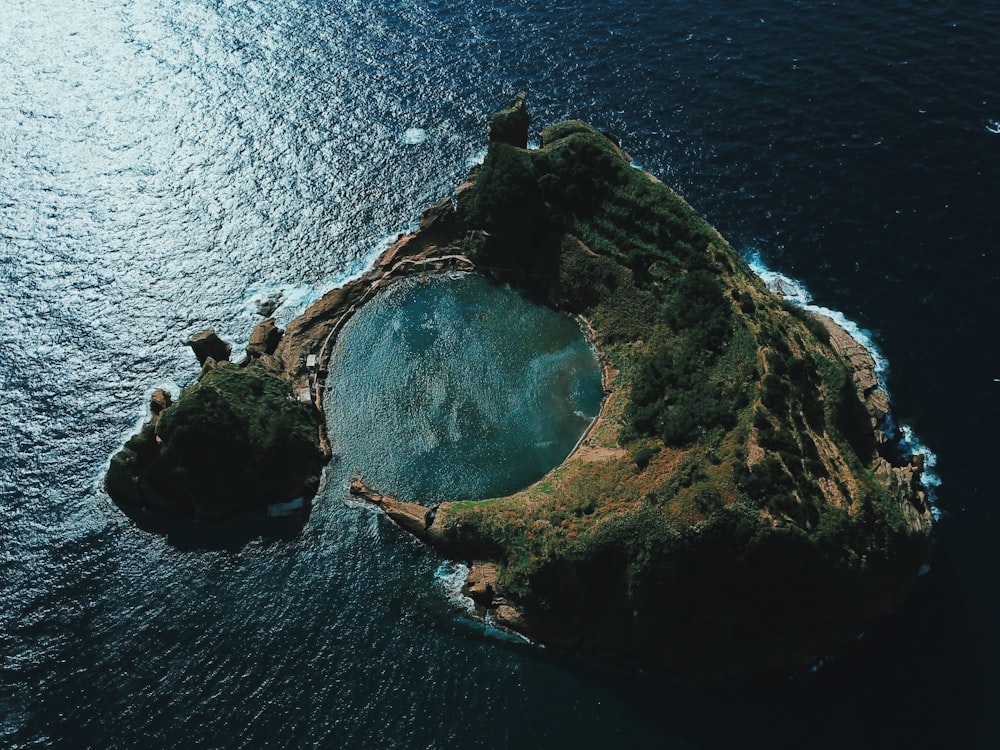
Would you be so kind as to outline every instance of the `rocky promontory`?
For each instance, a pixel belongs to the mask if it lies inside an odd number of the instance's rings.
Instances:
[[[315,490],[316,470],[328,450],[321,416],[330,350],[344,321],[392,279],[415,272],[456,267],[512,284],[540,302],[585,319],[604,366],[606,397],[600,415],[573,455],[534,485],[509,497],[421,506],[419,498],[394,499],[358,480],[349,489],[441,553],[471,564],[467,593],[501,623],[534,639],[622,662],[699,674],[732,675],[807,664],[855,637],[872,618],[893,610],[909,590],[927,553],[931,523],[918,458],[901,455],[870,355],[834,322],[796,308],[770,292],[728,243],[675,192],[631,164],[615,140],[580,121],[563,122],[540,131],[540,148],[526,149],[530,120],[522,95],[491,119],[489,154],[455,193],[427,210],[417,232],[400,237],[365,276],[327,294],[279,334],[262,323],[241,366],[207,355],[200,382],[173,402],[160,398],[150,423],[112,460],[107,489],[120,502],[176,507],[209,519],[233,510],[218,479],[219,461],[238,474],[254,503]],[[259,466],[281,481],[264,482]]]

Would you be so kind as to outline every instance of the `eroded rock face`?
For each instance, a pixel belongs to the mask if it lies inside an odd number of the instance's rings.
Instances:
[[[420,230],[425,232],[432,231],[447,230],[454,219],[455,211],[450,197],[444,197],[423,212],[420,224]]]
[[[876,364],[870,352],[830,318],[822,315],[817,315],[830,334],[830,343],[850,368],[859,400],[865,407],[871,418],[871,427],[875,428],[881,425],[888,413],[889,407],[888,395],[879,385],[876,372]]]
[[[472,565],[463,588],[463,592],[481,606],[490,608],[497,592],[496,587],[498,580],[498,572],[495,564],[476,560]]]
[[[151,412],[154,416],[158,416],[173,404],[172,399],[169,393],[163,389],[159,388],[153,391],[149,406]]]
[[[530,119],[526,104],[526,92],[519,92],[506,108],[493,114],[490,120],[488,128],[488,137],[490,142],[506,143],[521,148],[526,148],[527,144]]]
[[[248,357],[259,357],[263,355],[273,355],[281,339],[283,332],[276,325],[274,318],[268,318],[255,325],[246,349]]]
[[[214,329],[207,329],[192,336],[186,343],[192,348],[200,365],[205,365],[207,359],[211,358],[217,362],[229,360],[232,348],[230,344],[221,339],[216,333]]]

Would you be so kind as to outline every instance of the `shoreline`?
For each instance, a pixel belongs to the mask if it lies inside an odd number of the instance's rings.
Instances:
[[[283,363],[283,371],[292,381],[293,392],[297,393],[306,387],[319,417],[319,442],[321,451],[329,458],[331,454],[323,402],[329,361],[340,333],[348,321],[380,291],[396,281],[422,273],[454,270],[475,273],[477,268],[466,256],[457,253],[438,254],[433,247],[417,256],[401,258],[389,268],[384,268],[406,244],[417,238],[417,232],[403,236],[377,258],[372,267],[358,278],[332,290],[289,323],[275,353]],[[296,323],[308,317],[309,328],[301,332],[292,329]],[[329,300],[331,294],[346,292],[349,296],[338,295],[334,302]],[[311,367],[308,359],[315,355],[315,362]]]
[[[398,280],[422,273],[458,270],[496,281],[516,283],[517,269],[480,268],[452,245],[435,246],[424,236],[429,228],[428,215],[441,219],[440,208],[450,197],[426,209],[419,229],[402,235],[374,260],[370,268],[357,278],[329,292],[290,322],[275,354],[281,356],[287,373],[291,376],[296,390],[306,384],[318,413],[321,445],[328,462],[331,457],[323,400],[329,361],[338,337],[347,321],[381,290]],[[497,565],[485,555],[472,554],[449,537],[446,528],[448,516],[447,508],[403,501],[368,486],[362,476],[353,479],[348,489],[349,495],[379,508],[390,520],[448,558],[465,560],[470,568],[461,592],[474,603],[477,617],[535,643],[547,643],[568,648],[580,647],[581,643],[533,626],[525,617],[522,609],[505,596]],[[873,430],[879,444],[900,442],[883,431],[889,401],[881,380],[878,356],[854,336],[848,328],[830,316],[802,307],[806,312],[817,317],[830,332],[834,347],[848,364],[859,399],[871,416]],[[616,443],[614,448],[595,446],[592,441],[607,422],[620,375],[601,346],[593,323],[584,315],[571,313],[599,360],[604,394],[599,411],[566,457],[525,488],[502,497],[518,495],[543,482],[572,461],[587,463],[626,458],[628,451]],[[912,529],[921,527],[930,489],[921,481],[924,470],[921,454],[913,451],[899,466],[878,455],[871,469],[895,496]],[[749,267],[750,275],[772,294],[776,294],[756,268]],[[303,366],[309,354],[317,354],[316,367],[311,370]],[[327,473],[324,469],[320,487],[326,487]],[[658,181],[654,175],[640,169],[649,180]]]
[[[349,479],[348,494],[380,508],[391,520],[447,557],[471,563],[463,592],[498,625],[540,642],[625,662],[641,660],[674,668],[733,674],[796,664],[848,639],[871,618],[894,607],[906,593],[926,552],[931,525],[921,457],[901,455],[871,353],[836,321],[791,308],[688,203],[646,171],[633,172],[613,140],[578,121],[547,127],[538,150],[503,140],[456,191],[424,210],[418,229],[398,236],[361,275],[325,293],[279,332],[270,317],[255,326],[245,361],[246,378],[227,386],[230,401],[270,378],[277,381],[259,412],[300,414],[290,435],[315,455],[304,468],[301,490],[309,501],[332,481],[333,451],[324,408],[332,355],[346,322],[396,279],[457,270],[513,286],[537,304],[571,314],[601,363],[601,407],[566,457],[522,490],[480,502],[403,502],[365,485],[363,465]],[[159,471],[156,423],[133,446]],[[206,404],[205,433],[225,423],[210,410],[217,392],[207,388],[194,394]],[[726,640],[732,628],[758,633],[749,649]],[[258,467],[247,465],[246,475],[261,485]],[[525,117],[522,96],[510,106]]]

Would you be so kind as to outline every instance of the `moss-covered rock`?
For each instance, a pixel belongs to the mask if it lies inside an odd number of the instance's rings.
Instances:
[[[526,104],[526,92],[519,92],[506,108],[493,114],[488,125],[488,137],[491,142],[505,143],[522,148],[526,147],[530,122],[530,118]]]
[[[183,391],[178,400],[161,411],[113,457],[105,484],[113,499],[125,505],[145,505],[173,513],[216,519],[313,494],[323,459],[317,444],[317,416],[314,408],[295,399],[288,381],[255,362],[242,369],[227,363],[206,369],[197,384]]]

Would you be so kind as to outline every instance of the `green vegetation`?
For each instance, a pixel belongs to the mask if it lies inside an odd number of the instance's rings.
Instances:
[[[909,506],[905,490],[887,488],[868,412],[857,394],[853,376],[820,321],[770,294],[719,234],[673,191],[631,165],[616,143],[580,121],[546,128],[535,152],[495,141],[448,222],[435,226],[434,245],[467,253],[481,271],[511,282],[555,307],[587,316],[611,378],[611,394],[587,447],[535,485],[511,497],[440,505],[432,536],[447,551],[497,562],[500,592],[522,609],[534,632],[631,661],[713,673],[743,672],[800,664],[853,637],[871,616],[898,601],[912,581],[926,551],[929,520]],[[288,382],[254,363],[242,369],[222,364],[210,370],[154,423],[145,426],[112,461],[106,484],[116,498],[211,518],[312,492],[320,464],[314,409],[293,400]]]
[[[817,644],[851,636],[872,609],[906,589],[926,540],[926,528],[907,530],[900,508],[868,470],[873,436],[846,365],[830,347],[830,334],[816,318],[770,295],[723,239],[672,190],[631,167],[615,143],[583,123],[573,121],[545,129],[537,152],[494,144],[459,210],[465,250],[485,270],[524,285],[555,306],[590,318],[603,353],[618,373],[602,434],[627,450],[599,461],[571,460],[536,486],[509,498],[448,505],[448,534],[463,550],[499,561],[503,588],[541,629],[568,633],[629,658],[649,661],[650,643],[700,668],[739,672],[816,653]]]
[[[290,500],[307,493],[309,482],[315,482],[322,457],[317,446],[317,422],[314,408],[294,400],[288,382],[255,363],[241,369],[227,363],[206,371],[198,383],[184,391],[176,403],[164,411],[154,429],[152,422],[126,444],[119,460],[128,461],[127,470],[145,486],[156,488],[146,502],[209,518],[222,518],[237,511]]]

